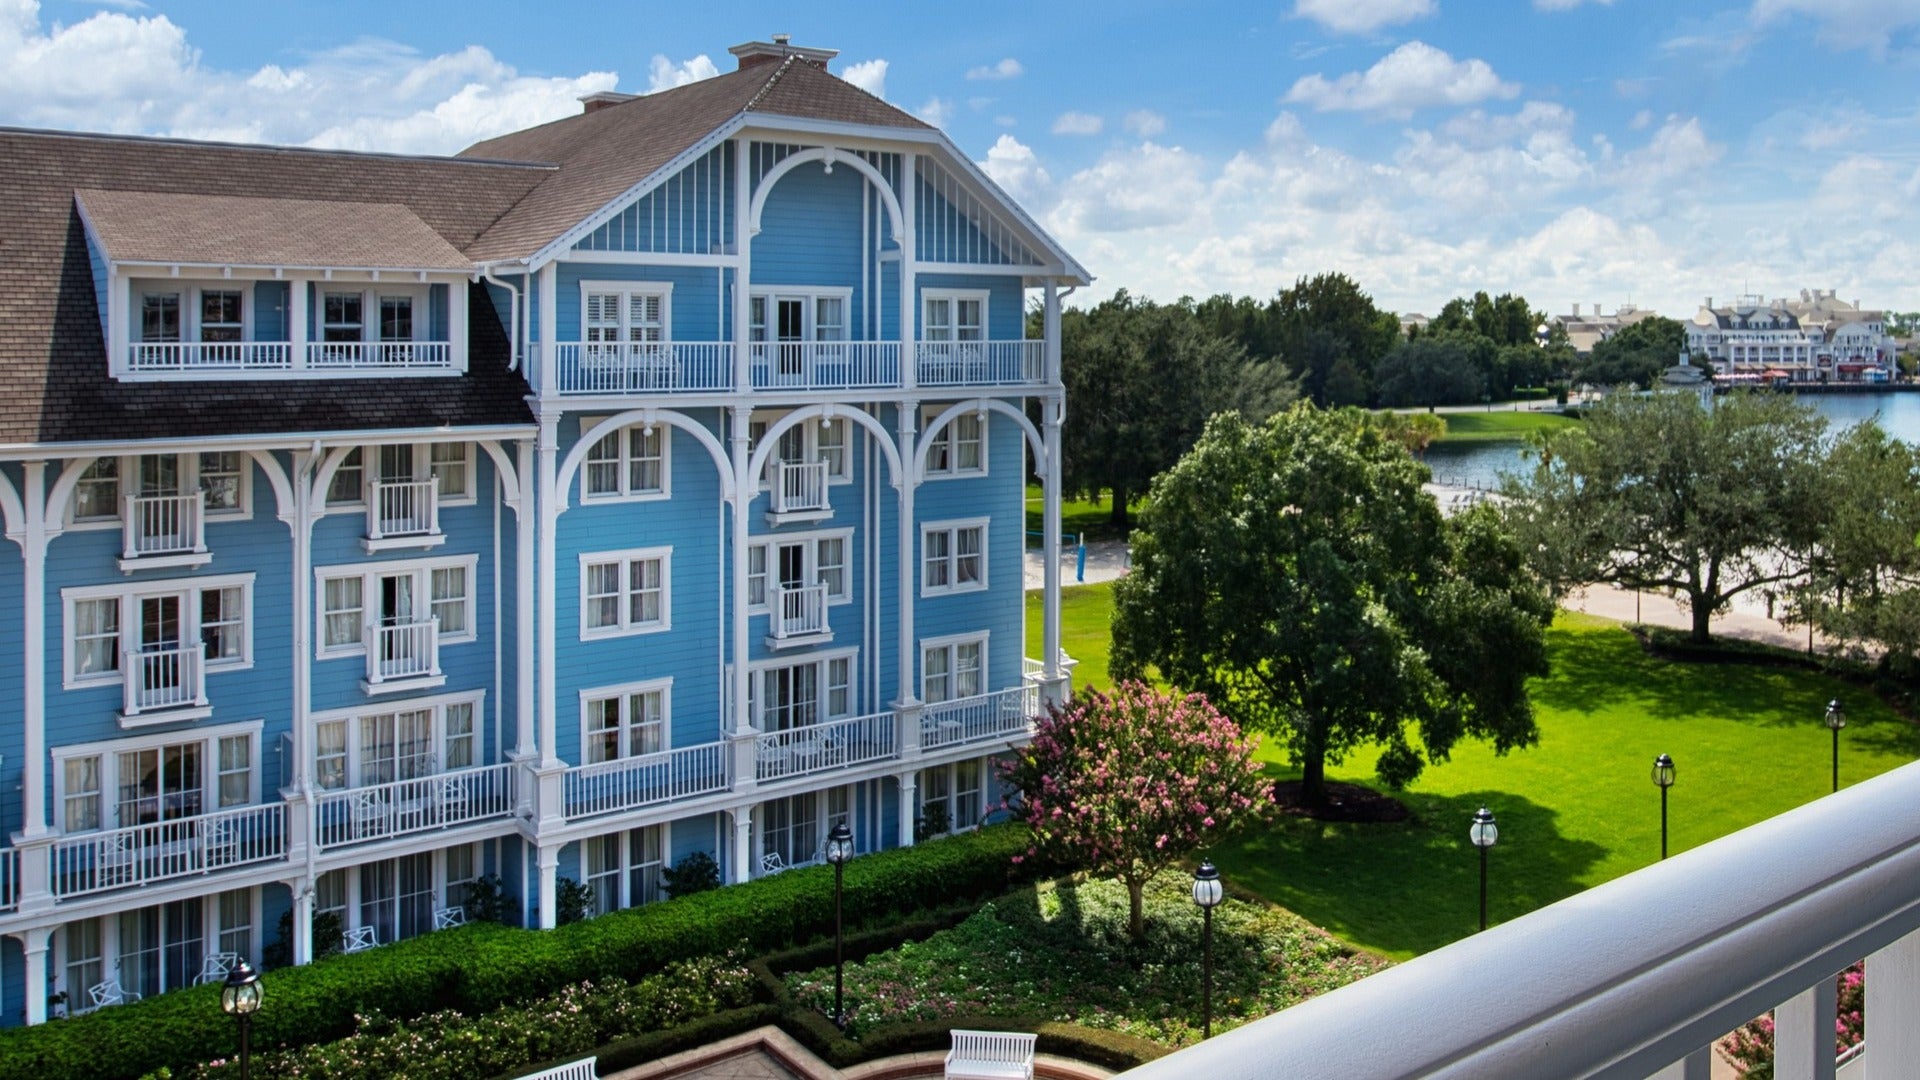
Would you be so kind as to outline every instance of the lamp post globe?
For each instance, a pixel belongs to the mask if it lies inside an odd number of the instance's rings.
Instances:
[[[1661,792],[1661,860],[1668,856],[1668,792],[1676,781],[1677,770],[1669,755],[1662,753],[1655,760],[1651,774],[1651,779]]]
[[[243,958],[234,965],[222,987],[221,1004],[223,1011],[235,1017],[239,1028],[240,1073],[242,1080],[246,1080],[250,1075],[250,1029],[253,1015],[262,1005],[264,994],[259,975]]]
[[[1495,815],[1483,805],[1473,816],[1470,828],[1470,840],[1478,850],[1480,867],[1479,922],[1480,930],[1484,931],[1488,924],[1488,900],[1487,879],[1488,851],[1498,840],[1498,830]]]
[[[1195,874],[1192,889],[1192,898],[1203,913],[1203,1038],[1211,1038],[1212,945],[1212,911],[1224,898],[1224,887],[1217,870],[1210,861],[1203,861]]]
[[[834,892],[836,960],[835,991],[833,1020],[836,1026],[844,1027],[843,997],[844,946],[842,912],[844,869],[854,852],[853,836],[847,823],[842,821],[835,824],[828,834],[825,849],[825,858],[834,867]]]
[[[1836,698],[1829,701],[1824,719],[1825,725],[1831,731],[1832,741],[1831,774],[1833,793],[1838,791],[1839,734],[1846,725],[1846,716],[1841,702]]]

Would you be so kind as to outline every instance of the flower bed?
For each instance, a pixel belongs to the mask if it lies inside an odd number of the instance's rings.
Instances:
[[[882,1034],[888,1027],[969,1016],[1037,1017],[1124,1032],[1167,1046],[1187,1045],[1199,1038],[1201,1014],[1202,921],[1181,874],[1164,874],[1146,889],[1146,940],[1135,944],[1128,935],[1129,903],[1126,888],[1114,881],[1044,883],[993,901],[954,928],[868,958],[846,969],[847,1035],[855,1040]],[[1234,897],[1214,910],[1214,1017],[1216,1030],[1231,1027],[1370,974],[1388,961],[1351,948],[1282,909]],[[832,1010],[834,970],[829,966],[787,975],[785,986],[797,1001],[826,1013]]]

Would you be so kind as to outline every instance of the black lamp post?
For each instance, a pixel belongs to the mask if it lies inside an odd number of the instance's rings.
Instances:
[[[223,1011],[236,1017],[239,1029],[240,1080],[248,1080],[250,1073],[250,1031],[253,1014],[259,1009],[263,998],[263,990],[259,976],[243,958],[236,963],[222,987],[221,1004]]]
[[[1488,851],[1497,842],[1498,830],[1494,814],[1483,805],[1474,815],[1470,829],[1470,840],[1479,849],[1480,863],[1479,921],[1480,930],[1484,931],[1488,926],[1487,877],[1487,865]]]
[[[1212,910],[1224,899],[1224,889],[1217,870],[1210,861],[1203,861],[1196,872],[1192,889],[1193,900],[1203,913],[1203,1038],[1211,1038],[1212,948]]]
[[[1840,731],[1846,726],[1846,718],[1841,702],[1837,699],[1831,699],[1825,715],[1825,723],[1832,734],[1832,791],[1837,792],[1839,783],[1838,776]]]
[[[842,899],[844,867],[853,854],[853,836],[845,821],[834,824],[826,839],[825,858],[834,868],[836,965],[834,1011],[833,1018],[836,1026],[844,1027],[843,1001],[843,944]]]
[[[1675,782],[1676,776],[1675,766],[1669,755],[1662,753],[1655,759],[1651,775],[1652,781],[1659,787],[1661,795],[1661,860],[1668,856],[1668,791]]]

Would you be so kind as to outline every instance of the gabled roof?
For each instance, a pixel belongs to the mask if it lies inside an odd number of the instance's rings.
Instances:
[[[470,271],[472,262],[405,206],[395,203],[362,203],[343,213],[340,203],[319,200],[81,189],[74,193],[93,237],[112,261],[207,266]]]

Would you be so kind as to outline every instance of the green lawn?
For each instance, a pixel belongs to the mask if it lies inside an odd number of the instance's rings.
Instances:
[[[1062,648],[1079,663],[1074,673],[1075,685],[1105,687],[1112,685],[1108,668],[1113,590],[1109,584],[1062,587]],[[1025,657],[1044,657],[1041,590],[1026,593],[1028,642]]]
[[[1439,441],[1454,443],[1471,442],[1517,441],[1536,431],[1553,431],[1577,425],[1580,421],[1556,413],[1525,411],[1446,413],[1443,417],[1447,423],[1447,432]]]
[[[1541,733],[1540,745],[1500,758],[1480,743],[1464,743],[1449,762],[1431,767],[1404,795],[1414,821],[1399,825],[1328,825],[1291,819],[1234,840],[1211,854],[1223,874],[1358,945],[1403,958],[1447,944],[1477,928],[1477,863],[1466,836],[1471,812],[1484,803],[1498,815],[1501,841],[1491,854],[1491,919],[1505,920],[1648,864],[1659,854],[1659,797],[1648,775],[1653,757],[1665,751],[1677,762],[1678,781],[1671,791],[1671,850],[1685,850],[1827,794],[1831,739],[1821,720],[1827,699],[1838,695],[1847,704],[1849,723],[1842,737],[1841,783],[1852,784],[1920,757],[1920,732],[1865,691],[1816,673],[1754,666],[1681,664],[1649,658],[1616,622],[1564,612],[1550,632],[1551,675],[1531,687]],[[1110,608],[1109,587],[1097,585],[1064,589],[1063,629],[1069,653],[1081,661],[1078,685],[1105,684],[1102,620]],[[1370,751],[1328,769],[1335,779],[1373,784]],[[1264,746],[1260,752],[1278,776],[1292,776],[1282,748]],[[1028,626],[1039,633],[1037,611]]]
[[[1115,527],[1110,520],[1112,508],[1111,493],[1096,499],[1065,500],[1062,505],[1062,533],[1070,541],[1075,535],[1084,533],[1088,540],[1125,539],[1129,530]],[[1029,485],[1026,489],[1026,530],[1031,534],[1027,540],[1028,546],[1037,546],[1043,527],[1043,498],[1041,486]],[[1130,506],[1130,522],[1136,525],[1145,511],[1146,503],[1140,500]]]

